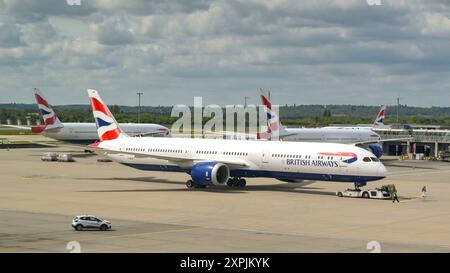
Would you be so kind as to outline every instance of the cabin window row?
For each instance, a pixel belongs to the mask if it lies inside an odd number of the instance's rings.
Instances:
[[[196,151],[196,154],[217,154],[217,151]]]
[[[310,159],[311,157],[310,155],[302,157],[304,156],[300,155],[296,155],[280,154],[272,154],[272,157],[281,158],[295,158],[302,159],[302,158],[306,159]]]
[[[150,148],[149,147],[148,152],[158,152],[173,153],[183,153],[183,150],[173,149],[154,149]]]
[[[248,153],[240,152],[223,152],[223,155],[227,155],[240,156],[248,156]]]
[[[172,149],[155,149],[149,148],[147,151],[148,152],[157,152],[174,153],[182,153],[183,151],[184,150]],[[145,148],[126,148],[126,151],[133,152],[144,152],[146,151],[147,150]]]
[[[304,157],[301,155],[297,155],[279,154],[272,154],[272,157],[279,158],[288,158],[307,159],[311,159],[311,155],[304,156]],[[334,157],[330,156],[327,157],[323,156],[319,156],[318,159],[327,160],[334,160]]]

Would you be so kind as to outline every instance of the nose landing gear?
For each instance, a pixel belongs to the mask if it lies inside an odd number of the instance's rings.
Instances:
[[[354,182],[355,189],[359,189],[359,188],[367,185],[367,183],[365,182]]]

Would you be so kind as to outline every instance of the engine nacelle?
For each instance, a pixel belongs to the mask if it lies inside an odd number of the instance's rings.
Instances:
[[[192,167],[191,174],[192,180],[196,183],[203,185],[226,185],[227,182],[230,176],[230,171],[228,166],[222,163],[212,162],[201,162],[196,164]]]
[[[383,150],[381,146],[382,145],[376,144],[370,144],[369,147],[370,151],[378,158],[382,158],[381,157],[383,154]]]

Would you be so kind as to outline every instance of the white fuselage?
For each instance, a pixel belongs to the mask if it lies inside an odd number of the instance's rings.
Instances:
[[[317,142],[323,142],[336,143],[349,144],[365,142],[376,141],[380,140],[380,136],[368,128],[332,128],[324,127],[322,128],[285,128],[280,131],[280,139],[287,141]]]
[[[320,128],[281,128],[278,134],[271,134],[271,140],[277,139],[285,141],[306,142],[319,142],[349,144],[373,142],[376,142],[380,140],[380,136],[369,128],[345,128],[324,127]],[[256,140],[257,138],[256,134],[251,134],[228,132],[222,132],[226,139],[245,140]]]
[[[74,142],[91,143],[99,139],[98,138],[97,127],[95,123],[64,123],[62,128],[49,129],[43,130],[41,134],[45,136],[56,140]],[[165,136],[169,134],[169,130],[165,127],[161,125],[155,124],[120,124],[121,128],[130,136],[148,135],[160,134]]]
[[[111,158],[118,162],[138,169],[154,171],[170,171],[189,172],[194,165],[200,162],[220,162],[229,166],[231,176],[242,177],[270,177],[280,179],[297,179],[348,182],[365,182],[378,180],[386,177],[386,170],[383,164],[377,160],[372,153],[361,148],[349,145],[329,143],[314,143],[292,142],[231,140],[171,138],[125,138],[100,142],[98,148],[107,150]],[[348,153],[354,155],[349,157]]]

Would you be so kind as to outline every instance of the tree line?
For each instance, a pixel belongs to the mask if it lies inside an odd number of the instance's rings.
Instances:
[[[331,124],[371,124],[374,120],[380,108],[376,106],[336,105],[290,105],[280,106],[280,116],[284,125],[303,127],[312,127],[325,126]],[[450,108],[440,107],[423,108],[419,107],[410,107],[403,105],[399,108],[399,123],[410,124],[426,124],[450,126]],[[5,123],[8,119],[13,124],[17,124],[17,120],[24,122],[28,117],[34,125],[36,119],[39,119],[38,108],[33,104],[0,104],[0,123]],[[60,120],[64,122],[94,122],[90,106],[86,105],[67,105],[63,106],[55,106],[54,108]],[[156,123],[169,126],[179,119],[171,116],[172,107],[162,106],[147,107],[141,107],[141,114],[140,119],[142,123]],[[138,107],[111,105],[110,109],[118,121],[124,123],[132,123],[137,122],[137,117]],[[390,124],[397,123],[396,116],[396,107],[388,107],[386,124]],[[209,118],[204,118],[205,123]]]

